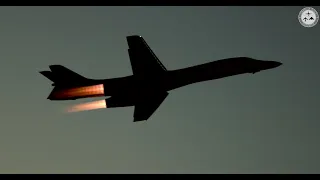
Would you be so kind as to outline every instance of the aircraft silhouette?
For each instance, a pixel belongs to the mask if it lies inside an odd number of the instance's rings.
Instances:
[[[50,71],[40,71],[40,73],[52,81],[54,87],[47,99],[52,100],[73,100],[83,98],[102,96],[112,96],[104,100],[106,108],[125,107],[134,106],[134,122],[139,121],[148,120],[150,116],[154,113],[166,98],[170,91],[194,83],[216,79],[248,73],[255,73],[260,71],[278,67],[283,63],[271,61],[256,60],[252,58],[244,57],[238,57],[219,60],[207,63],[185,68],[173,70],[167,70],[150,48],[142,36],[135,35],[126,37],[129,48],[128,51],[133,73],[134,74],[128,76],[109,79],[90,79],[82,76],[61,65],[49,65]]]

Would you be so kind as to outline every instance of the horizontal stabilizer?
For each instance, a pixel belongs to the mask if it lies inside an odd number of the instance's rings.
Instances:
[[[41,74],[49,79],[55,83],[52,85],[69,85],[82,84],[88,79],[67,68],[61,65],[51,65],[48,67],[52,70],[50,71],[40,71]]]
[[[55,82],[55,79],[51,71],[40,71],[41,74],[53,82]]]
[[[56,77],[59,77],[59,79],[61,78],[65,80],[65,81],[70,80],[74,81],[75,80],[81,80],[85,79],[84,77],[69,69],[61,65],[50,65],[49,67]]]

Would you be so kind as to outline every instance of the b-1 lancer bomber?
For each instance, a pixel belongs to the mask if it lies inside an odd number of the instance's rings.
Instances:
[[[237,57],[224,59],[175,70],[167,70],[154,53],[146,42],[143,37],[136,35],[126,37],[128,45],[128,52],[131,64],[133,74],[123,77],[104,79],[92,79],[84,77],[69,69],[61,65],[49,65],[50,71],[39,72],[53,82],[54,87],[47,99],[52,100],[73,100],[83,98],[106,96],[110,96],[109,98],[95,102],[91,102],[73,107],[70,111],[77,111],[100,108],[110,108],[134,106],[134,112],[133,116],[134,122],[148,120],[150,116],[154,113],[166,98],[171,90],[195,83],[249,73],[253,73],[278,67],[283,63],[272,61],[258,60],[247,57]]]

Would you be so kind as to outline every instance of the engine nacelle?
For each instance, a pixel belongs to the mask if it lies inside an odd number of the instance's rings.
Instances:
[[[120,107],[134,106],[135,103],[133,98],[122,96],[113,96],[105,100],[106,102],[107,108]]]

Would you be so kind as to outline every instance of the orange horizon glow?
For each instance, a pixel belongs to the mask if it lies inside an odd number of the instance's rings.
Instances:
[[[92,110],[107,108],[106,101],[104,100],[99,100],[97,101],[90,102],[74,105],[72,106],[67,109],[67,112],[72,113],[72,112],[76,112]]]

